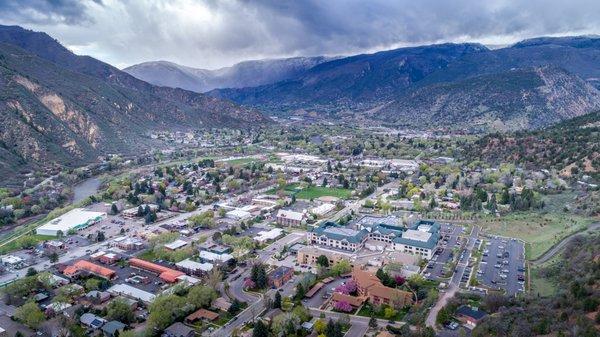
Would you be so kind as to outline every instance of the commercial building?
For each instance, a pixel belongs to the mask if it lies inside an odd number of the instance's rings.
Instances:
[[[107,280],[114,280],[117,276],[116,272],[113,270],[93,263],[88,261],[83,260],[79,260],[70,266],[68,266],[64,269],[63,274],[71,278],[77,277],[83,273],[87,273],[103,278]]]
[[[131,258],[129,261],[130,266],[136,268],[151,272],[156,274],[164,281],[168,283],[174,283],[178,281],[181,276],[186,275],[183,272],[166,267],[140,259],[136,258]]]
[[[306,214],[302,212],[297,212],[289,210],[278,210],[276,217],[276,221],[279,225],[284,226],[300,226],[306,219]]]
[[[332,265],[343,259],[350,261],[352,260],[352,256],[347,253],[337,252],[330,250],[320,248],[316,246],[307,246],[298,250],[297,255],[297,262],[300,264],[305,264],[312,265],[316,264],[318,257],[322,255],[327,257],[329,261],[329,265]]]
[[[107,214],[104,212],[89,211],[82,208],[76,208],[50,221],[36,229],[36,233],[39,235],[56,236],[60,233],[64,235],[73,230],[80,230],[92,225],[105,218]]]
[[[310,208],[310,213],[314,214],[318,216],[323,216],[329,213],[335,209],[335,205],[330,203],[324,203],[320,205],[311,209]]]
[[[180,270],[190,275],[195,275],[199,276],[209,272],[213,269],[213,263],[201,263],[188,259],[184,260],[176,263],[175,266]]]
[[[164,247],[169,250],[174,251],[178,249],[182,248],[188,244],[189,243],[183,240],[179,239],[167,244],[165,244]]]
[[[152,303],[156,297],[154,294],[145,291],[134,287],[127,284],[116,284],[109,288],[107,291],[115,296],[123,296],[137,301],[141,301],[145,303]]]
[[[254,238],[254,240],[260,243],[262,243],[266,242],[270,240],[274,240],[281,236],[283,234],[283,230],[279,228],[274,228],[268,231],[260,231]]]
[[[280,266],[273,270],[267,275],[268,279],[268,284],[278,288],[282,286],[293,277],[294,273],[294,269],[286,266]]]
[[[199,251],[199,258],[204,261],[207,261],[213,263],[225,263],[229,261],[234,259],[233,255],[226,253],[222,254],[218,254],[208,251],[203,250]]]
[[[333,222],[326,222],[307,233],[307,239],[310,244],[325,246],[342,250],[351,251],[353,252],[363,247],[364,242],[368,239],[369,233],[365,230],[356,230],[339,225]]]
[[[486,312],[470,306],[463,305],[457,309],[455,315],[457,319],[469,327],[474,328],[487,314]]]

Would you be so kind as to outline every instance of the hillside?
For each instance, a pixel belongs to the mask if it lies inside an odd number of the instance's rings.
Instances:
[[[449,44],[404,48],[376,53],[346,57],[319,64],[295,78],[257,87],[221,89],[208,92],[213,96],[230,99],[241,104],[251,106],[273,114],[292,114],[296,111],[314,111],[324,114],[341,113],[345,116],[362,116],[366,114],[387,123],[423,126],[439,126],[473,124],[477,128],[506,129],[543,127],[564,119],[583,114],[597,109],[597,90],[600,86],[600,68],[597,63],[600,58],[600,38],[587,36],[578,37],[544,38],[526,40],[509,47],[491,50],[477,44]]]
[[[430,126],[443,126],[474,130],[497,130],[501,131],[538,128],[581,115],[593,110],[600,109],[600,92],[587,82],[559,68],[547,67],[517,69],[494,74],[486,74],[463,80],[420,87],[397,98],[394,102],[379,110],[375,118],[402,125],[423,127]]]
[[[216,90],[209,92],[212,96],[227,98],[239,103],[256,107],[270,112],[291,111],[298,109],[311,109],[327,112],[371,107],[393,99],[394,95],[426,77],[427,75],[444,68],[453,61],[467,54],[483,52],[486,48],[478,44],[443,44],[429,46],[405,48],[342,58],[322,63],[310,69],[297,78],[267,85],[250,88]]]
[[[591,175],[598,176],[600,169],[600,112],[594,112],[589,114],[564,121],[546,129],[531,131],[525,131],[506,134],[494,133],[481,138],[468,147],[464,154],[468,158],[478,158],[483,161],[493,164],[512,162],[529,168],[562,170],[565,175],[571,174],[571,170],[575,172],[585,172]]]
[[[74,55],[46,34],[28,31],[18,27],[1,26],[0,31],[0,119],[0,173],[6,178],[39,166],[74,166],[92,161],[99,155],[110,153],[136,153],[150,148],[145,136],[151,130],[221,127],[244,128],[261,127],[268,119],[256,111],[240,107],[230,102],[184,90],[153,86],[102,62],[89,57]]]
[[[266,60],[245,61],[232,66],[213,70],[200,69],[188,67],[165,61],[147,62],[128,67],[122,70],[137,78],[156,85],[184,89],[199,92],[204,92],[215,89],[224,88],[236,88],[251,87],[269,84],[296,77],[305,71],[332,58],[324,57],[296,57],[294,58]]]

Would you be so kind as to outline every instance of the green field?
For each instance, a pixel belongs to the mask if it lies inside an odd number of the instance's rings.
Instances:
[[[299,183],[292,183],[294,184],[289,184],[283,188],[283,192],[288,195],[295,195],[297,199],[307,199],[305,200],[315,199],[324,196],[329,196],[336,197],[342,199],[346,199],[350,198],[352,194],[352,190],[348,189],[338,188],[333,188],[317,186],[312,186],[301,188]],[[269,194],[276,194],[278,190],[274,189],[267,192]]]
[[[561,213],[552,213],[522,212],[510,214],[499,218],[492,218],[482,219],[479,223],[485,231],[491,234],[518,238],[523,240],[527,243],[526,248],[526,258],[531,260],[537,258],[565,237],[571,234],[584,229],[593,221],[593,219]]]
[[[232,166],[237,166],[249,164],[255,162],[261,162],[262,160],[258,158],[253,157],[249,157],[247,158],[242,158],[226,160],[222,161],[222,162]]]

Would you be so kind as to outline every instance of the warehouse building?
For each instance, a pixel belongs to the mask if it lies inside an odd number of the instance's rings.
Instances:
[[[76,208],[45,224],[37,228],[36,233],[39,235],[54,236],[58,236],[59,233],[65,235],[72,230],[80,230],[90,226],[104,219],[108,215],[104,212],[89,211],[82,208]]]

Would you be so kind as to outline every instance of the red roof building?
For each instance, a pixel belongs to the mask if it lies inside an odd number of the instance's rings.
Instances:
[[[77,276],[81,271],[86,272],[108,280],[112,280],[117,276],[115,271],[111,269],[83,260],[79,260],[72,265],[67,267],[63,270],[63,274],[69,277]]]
[[[156,274],[164,281],[169,283],[173,283],[177,282],[179,277],[185,275],[185,273],[163,266],[140,259],[136,258],[132,258],[129,260],[130,266],[151,272]]]

